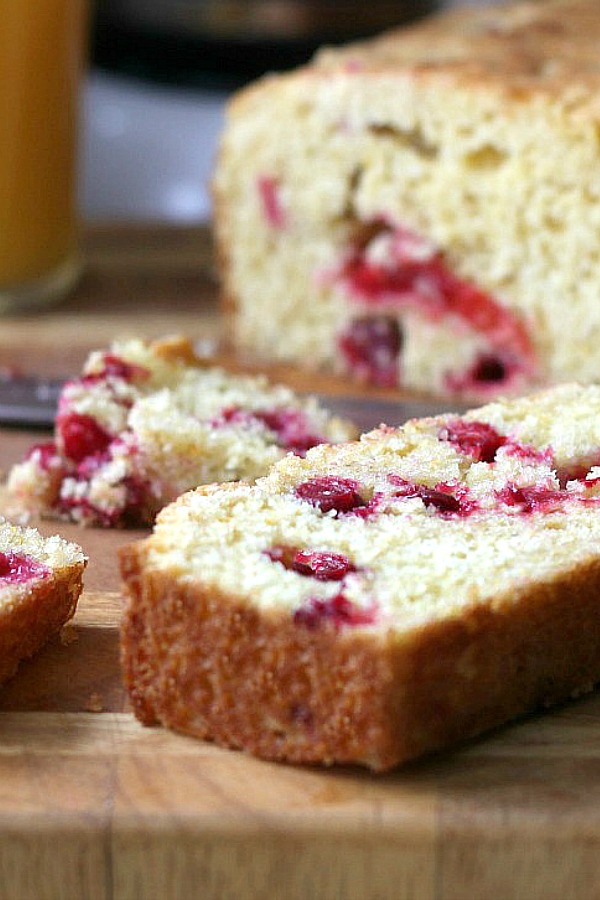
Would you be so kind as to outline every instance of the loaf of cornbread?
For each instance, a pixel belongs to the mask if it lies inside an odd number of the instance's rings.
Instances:
[[[423,22],[367,42],[322,51],[311,64],[286,75],[269,75],[240,92],[231,100],[214,178],[215,223],[224,302],[235,346],[248,355],[345,373],[372,384],[446,396],[486,399],[560,381],[594,382],[600,379],[600,101],[600,18],[597,0],[550,0],[447,11]]]
[[[232,375],[220,368],[207,366],[195,355],[191,343],[182,337],[148,343],[140,340],[117,341],[109,350],[91,353],[81,376],[65,384],[59,400],[54,440],[31,448],[26,459],[9,472],[8,489],[21,506],[34,512],[107,527],[151,524],[157,511],[184,491],[210,481],[251,480],[266,473],[270,465],[290,451],[301,455],[318,442],[343,440],[357,435],[351,423],[331,416],[311,397],[300,398],[288,388],[269,384],[263,376]]]
[[[360,763],[378,771],[469,737],[525,713],[591,689],[600,678],[600,387],[567,385],[516,400],[495,402],[465,414],[413,420],[400,428],[381,426],[356,442],[314,448],[303,458],[288,456],[255,484],[211,485],[186,494],[159,514],[152,536],[123,549],[120,564],[128,599],[122,631],[122,669],[135,712],[141,722],[163,725],[267,758],[309,763]]]
[[[82,587],[82,576],[87,561],[80,547],[57,536],[45,538],[35,529],[16,526],[0,517],[0,684],[15,673],[20,662],[36,653],[73,616]]]

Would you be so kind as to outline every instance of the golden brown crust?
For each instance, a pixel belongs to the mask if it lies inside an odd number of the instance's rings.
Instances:
[[[20,662],[36,653],[51,637],[58,633],[63,625],[74,615],[82,587],[82,577],[85,563],[81,562],[54,573],[52,577],[44,580],[21,599],[13,604],[0,615],[0,685],[15,673]]]
[[[121,554],[122,574],[129,598],[122,631],[122,659],[126,682],[139,720],[156,723],[265,757],[307,763],[360,763],[380,772],[418,755],[463,740],[527,712],[589,689],[600,679],[600,560],[591,560],[554,581],[522,590],[519,596],[500,597],[494,603],[474,606],[459,617],[442,620],[403,635],[347,628],[339,631],[329,624],[312,630],[297,626],[287,613],[261,614],[242,600],[205,589],[201,583],[179,583],[168,574],[145,569],[146,541],[126,547]]]
[[[263,757],[301,762],[364,762],[377,768],[377,754],[386,742],[384,704],[391,676],[389,650],[378,642],[381,651],[373,653],[373,641],[364,634],[348,632],[342,640],[334,630],[324,629],[313,632],[296,627],[288,615],[263,616],[243,602],[204,590],[202,585],[180,586],[166,574],[143,572],[144,544],[136,544],[121,551],[122,572],[129,596],[122,627],[122,661],[125,680],[138,718],[148,724],[154,722],[234,748],[242,748]]]
[[[162,338],[151,343],[150,348],[157,356],[170,363],[179,363],[188,366],[206,367],[206,362],[197,356],[192,343],[187,337],[180,335],[173,335]]]
[[[600,68],[597,51],[600,34],[597,0],[531,0],[476,8],[466,7],[446,11],[428,18],[410,27],[393,30],[377,38],[323,51],[315,58],[313,69],[320,70],[342,69],[350,63],[362,74],[401,71],[416,78],[427,77],[454,78],[478,88],[493,83],[507,93],[527,91],[559,93],[572,90],[574,84],[588,88],[592,101],[600,83]]]
[[[555,580],[523,588],[519,595],[500,597],[494,603],[475,606],[461,617],[432,624],[426,628],[405,648],[398,648],[398,658],[409,658],[410,689],[401,700],[412,729],[408,735],[396,732],[392,743],[409,757],[463,740],[529,712],[567,700],[571,696],[588,691],[600,680],[600,559],[591,559]],[[400,721],[392,705],[389,722]]]
[[[267,74],[235,94],[230,102],[230,116],[241,114],[264,90],[273,100],[279,87],[296,78],[323,79],[335,72],[359,79],[383,73],[418,79],[436,78],[449,85],[454,79],[478,89],[493,84],[504,93],[523,95],[528,92],[570,93],[572,102],[588,102],[597,110],[596,96],[600,83],[600,65],[597,49],[600,38],[600,19],[596,0],[530,0],[526,2],[502,3],[478,8],[466,7],[448,10],[428,17],[414,24],[387,31],[377,37],[340,46],[323,48],[309,64],[286,74]],[[573,92],[574,86],[586,89],[587,97],[578,97]]]

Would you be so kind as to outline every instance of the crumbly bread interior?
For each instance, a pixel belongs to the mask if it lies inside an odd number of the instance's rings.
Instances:
[[[92,352],[80,377],[67,383],[60,398],[54,445],[35,449],[9,473],[8,489],[25,507],[86,522],[109,525],[151,522],[157,510],[184,491],[206,482],[257,478],[290,449],[300,451],[318,440],[344,441],[357,432],[352,424],[332,416],[312,397],[301,398],[285,386],[270,384],[264,376],[231,375],[220,368],[203,365],[187,340],[178,338],[151,343],[140,340],[116,341],[109,350]]]
[[[123,550],[120,563],[129,599],[123,621],[122,656],[125,680],[137,717],[267,757],[303,762],[359,762],[377,770],[469,737],[524,713],[589,689],[600,679],[600,550],[600,387],[569,384],[528,397],[498,401],[465,414],[409,421],[402,428],[380,427],[352,443],[314,448],[303,458],[287,457],[256,483],[206,486],[185,494],[159,514],[152,536]]]
[[[16,526],[0,516],[0,553],[22,553],[55,571],[63,570],[71,566],[80,564],[86,559],[80,546],[72,542],[67,541],[58,535],[44,537],[36,528]]]
[[[0,517],[0,684],[13,675],[21,661],[37,652],[73,615],[82,589],[82,577],[87,561],[81,547],[58,536],[44,537],[35,529],[19,527]]]
[[[266,613],[286,611],[291,615],[312,599],[327,601],[340,592],[340,582],[314,581],[273,561],[266,552],[279,545],[344,554],[357,570],[344,578],[344,596],[358,609],[377,608],[372,621],[354,626],[385,633],[389,628],[399,634],[441,617],[453,617],[478,603],[518,603],[521,593],[536,582],[550,581],[597,554],[600,527],[597,470],[592,464],[600,447],[600,389],[571,386],[511,403],[497,402],[465,416],[465,420],[489,423],[518,443],[541,452],[516,455],[513,442],[499,448],[492,462],[477,461],[438,436],[451,417],[416,420],[397,430],[384,428],[364,435],[359,442],[332,448],[314,448],[305,459],[287,458],[256,484],[205,488],[186,495],[161,513],[148,547],[147,568],[170,573],[170,577],[235,596]],[[375,514],[365,516],[322,511],[294,494],[298,485],[314,478],[331,477],[352,479],[366,503],[377,497]],[[468,502],[477,508],[472,514],[445,516],[418,496],[398,496],[397,480],[430,487],[451,486],[453,495],[468,491]],[[515,489],[533,487],[556,497],[556,504],[537,513],[512,500]],[[572,479],[561,490],[557,470],[589,463],[588,480]],[[512,488],[504,503],[499,497],[508,484]]]
[[[313,64],[288,75],[267,77],[239,94],[231,104],[215,177],[216,225],[224,295],[231,313],[235,344],[261,356],[328,368],[348,368],[340,354],[339,339],[359,316],[381,315],[399,318],[402,345],[392,379],[406,388],[449,394],[485,397],[539,383],[600,379],[600,362],[596,350],[600,336],[598,220],[600,203],[598,120],[600,18],[595,0],[550,0],[455,11],[367,43],[322,52]],[[339,273],[356,248],[376,256],[381,250],[364,236],[375,223],[389,235],[407,232],[432,242],[456,276],[483,289],[527,337],[527,349],[506,333],[451,310],[441,317],[421,300],[362,296]],[[382,267],[395,264],[389,250]]]
[[[13,551],[26,554],[54,569],[61,569],[76,563],[80,563],[84,558],[83,552],[79,546],[56,535],[44,538],[37,529],[29,527],[25,528],[11,523],[0,516],[0,552],[5,553]]]

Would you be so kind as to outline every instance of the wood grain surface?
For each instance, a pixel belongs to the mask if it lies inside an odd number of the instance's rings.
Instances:
[[[141,532],[110,532],[45,522],[39,528],[80,541],[90,559],[85,588],[74,622],[35,658],[25,663],[0,693],[0,900],[280,900],[590,900],[600,897],[600,696],[596,693],[552,712],[534,716],[449,752],[377,777],[350,767],[322,770],[266,763],[158,728],[142,728],[132,716],[120,682],[117,633],[122,604],[116,561],[116,548]],[[88,271],[74,297],[63,306],[35,316],[0,319],[0,364],[48,374],[76,372],[87,351],[124,332],[152,336],[181,330],[216,346],[220,328],[206,232],[128,227],[95,229],[87,238]],[[5,471],[40,434],[0,430],[0,469]],[[346,397],[339,383],[331,386],[332,404],[352,403],[368,425],[379,413],[374,396]],[[305,383],[294,373],[286,373],[296,385]],[[331,387],[317,380],[316,390]]]

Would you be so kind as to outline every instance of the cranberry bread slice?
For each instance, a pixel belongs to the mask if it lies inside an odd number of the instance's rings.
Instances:
[[[591,689],[600,678],[600,399],[600,387],[568,385],[522,399],[496,402],[465,414],[413,420],[400,428],[380,427],[352,443],[311,449],[304,458],[287,457],[254,485],[214,485],[189,492],[161,512],[151,536],[122,550],[121,565],[128,600],[122,631],[122,659],[125,680],[137,717],[268,758],[310,763],[361,763],[377,771],[476,734],[527,712]]]
[[[216,236],[223,295],[235,344],[256,356],[353,373],[360,380],[449,396],[487,398],[545,383],[600,380],[597,227],[598,118],[600,17],[596,0],[551,0],[447,11],[431,19],[363,43],[322,51],[311,64],[291,73],[266,77],[237,94],[230,104],[214,178]]]
[[[18,527],[0,518],[0,684],[14,674],[20,661],[34,654],[73,616],[82,587],[82,576],[87,561],[80,547],[57,536],[45,538],[35,529]]]
[[[287,387],[271,385],[263,376],[235,376],[205,364],[195,356],[190,342],[180,337],[151,343],[135,340],[115,343],[109,351],[92,352],[80,377],[67,383],[60,396],[54,441],[32,447],[24,461],[13,468],[8,479],[9,491],[25,509],[103,526],[144,525],[152,522],[157,511],[184,491],[208,482],[255,478],[266,473],[271,464],[289,452],[301,454],[319,442],[344,440],[357,435],[352,424],[329,415],[313,398],[299,398]]]

